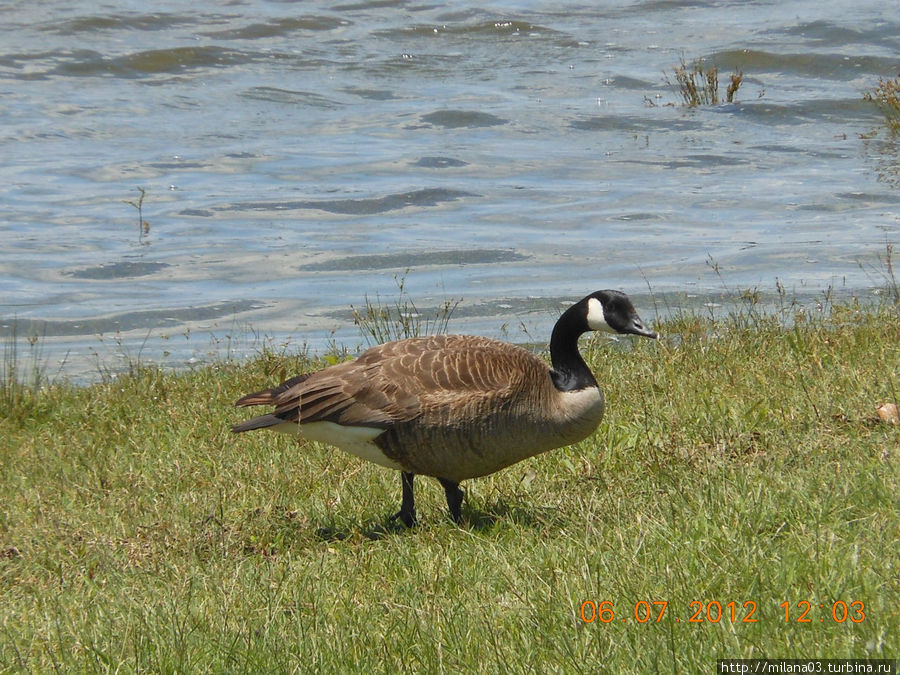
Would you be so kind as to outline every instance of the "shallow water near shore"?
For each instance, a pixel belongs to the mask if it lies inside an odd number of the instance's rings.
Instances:
[[[86,382],[136,359],[176,367],[215,357],[253,354],[263,343],[313,348],[362,343],[349,308],[398,297],[398,279],[424,315],[447,300],[459,300],[450,329],[518,339],[544,339],[562,306],[597,288],[618,287],[632,295],[645,320],[686,305],[704,306],[753,288],[774,294],[777,284],[804,302],[828,292],[869,297],[883,282],[885,245],[900,240],[897,145],[880,133],[881,113],[861,98],[880,78],[897,76],[900,59],[900,21],[885,3],[614,2],[595,7],[541,2],[447,8],[408,2],[310,3],[158,4],[16,3],[0,9],[0,116],[0,338],[39,336],[48,371]],[[687,109],[669,80],[683,57],[719,66],[721,87],[735,69],[745,74],[735,103]]]

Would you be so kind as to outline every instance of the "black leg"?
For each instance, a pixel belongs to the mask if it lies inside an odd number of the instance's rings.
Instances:
[[[458,483],[442,478],[438,479],[444,488],[448,506],[451,517],[455,523],[459,524],[461,521],[461,504],[465,493],[460,489]]]
[[[395,514],[391,518],[392,521],[399,518],[407,527],[413,527],[416,523],[416,518],[414,502],[413,481],[415,474],[406,472],[402,472],[401,476],[402,490],[402,501],[400,511]]]

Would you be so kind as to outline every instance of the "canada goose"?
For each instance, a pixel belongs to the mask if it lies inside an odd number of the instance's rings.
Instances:
[[[402,472],[402,504],[399,512],[392,517],[411,527],[416,521],[413,488],[415,474],[437,477],[444,489],[451,517],[459,523],[462,498],[461,481],[490,474],[529,457],[583,440],[598,427],[604,411],[604,398],[593,375],[578,351],[577,338],[587,331],[598,330],[657,338],[657,334],[644,326],[628,297],[620,291],[602,290],[590,294],[567,309],[553,327],[550,344],[551,367],[534,354],[518,346],[483,337],[456,335],[441,335],[400,340],[366,349],[357,359],[291,378],[277,387],[249,394],[236,401],[237,406],[274,405],[274,412],[232,426],[236,433],[267,427],[296,435],[300,430],[306,439],[326,442],[359,457]]]

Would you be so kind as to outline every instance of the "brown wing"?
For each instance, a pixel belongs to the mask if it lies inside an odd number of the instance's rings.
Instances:
[[[348,426],[366,426],[386,429],[396,423],[414,419],[426,411],[450,411],[461,406],[481,408],[477,402],[512,396],[521,387],[521,378],[510,375],[546,366],[538,359],[521,348],[493,340],[469,336],[434,336],[392,342],[369,349],[356,360],[292,379],[273,389],[245,396],[238,401],[239,405],[269,404],[275,406],[274,416],[282,420],[297,422],[329,421]]]

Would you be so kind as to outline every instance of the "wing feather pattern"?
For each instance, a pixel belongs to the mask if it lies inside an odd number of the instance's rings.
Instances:
[[[276,409],[267,417],[272,423],[329,421],[345,426],[359,426],[387,429],[398,423],[411,421],[423,415],[446,419],[461,414],[474,414],[496,408],[497,399],[508,399],[522,393],[529,373],[533,377],[535,368],[547,368],[538,358],[518,347],[486,338],[447,335],[411,339],[379,345],[366,351],[355,360],[289,379],[277,387],[247,395],[237,401],[236,405],[273,405]],[[235,426],[235,430],[258,428],[260,417]]]

